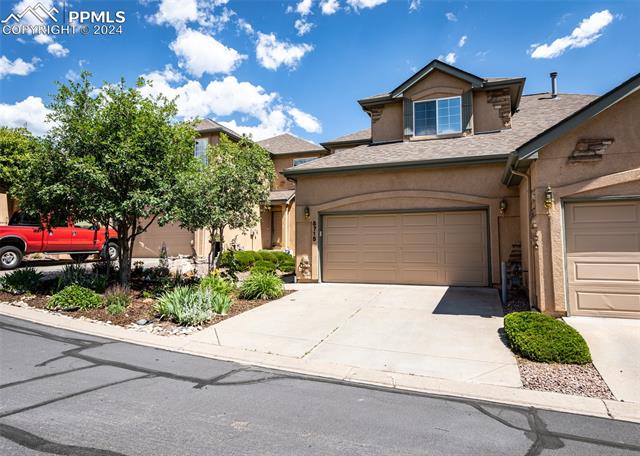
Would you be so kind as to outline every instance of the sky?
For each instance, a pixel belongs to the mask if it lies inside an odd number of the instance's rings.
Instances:
[[[549,91],[549,73],[557,70],[559,92],[602,94],[640,71],[640,1],[537,1],[533,2],[515,1],[327,0],[276,1],[272,0],[109,0],[71,1],[39,0],[61,22],[73,12],[108,12],[112,21],[120,10],[125,22],[107,24],[104,15],[91,22],[72,17],[73,26],[88,25],[89,34],[4,34],[0,35],[0,126],[25,126],[39,136],[47,131],[46,115],[50,96],[56,89],[55,81],[76,80],[83,69],[92,72],[95,84],[118,81],[122,77],[131,85],[141,76],[153,84],[141,90],[147,95],[163,94],[176,100],[180,119],[209,117],[257,140],[287,132],[318,143],[370,126],[368,117],[357,103],[357,99],[392,90],[435,57],[480,77],[526,77],[525,94]],[[0,0],[0,21],[36,5],[38,0]],[[121,27],[121,33],[96,35],[104,26]],[[38,24],[30,12],[20,19],[19,24]],[[54,23],[39,10],[45,24]]]

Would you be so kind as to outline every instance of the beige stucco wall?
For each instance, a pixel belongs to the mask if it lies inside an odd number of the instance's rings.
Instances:
[[[7,225],[10,217],[9,206],[9,199],[7,193],[0,193],[0,225]]]
[[[499,111],[492,104],[487,101],[487,92],[483,91],[476,91],[473,95],[473,125],[475,133],[499,130],[504,129],[504,125],[499,115]]]
[[[640,196],[640,190],[640,93],[635,93],[541,150],[538,159],[529,169],[533,190],[534,215],[531,230],[523,233],[533,253],[532,257],[535,282],[530,292],[543,311],[561,314],[566,313],[565,286],[565,266],[562,201],[573,198]],[[605,150],[603,160],[575,163],[568,160],[578,140],[588,138],[613,138],[614,142]],[[544,191],[550,185],[556,202],[549,211],[544,206]],[[521,188],[526,184],[523,180]]]
[[[372,119],[372,143],[402,140],[403,136],[403,102],[387,103],[381,109],[380,117],[373,121]]]
[[[409,98],[413,101],[432,99],[442,97],[459,96],[471,88],[470,83],[454,77],[441,71],[435,70],[426,77],[412,86],[404,92],[404,96]]]
[[[499,259],[507,259],[513,243],[519,241],[519,206],[517,189],[504,187],[500,180],[505,164],[490,165],[460,166],[445,168],[431,168],[309,176],[299,176],[297,184],[296,245],[297,265],[303,256],[309,256],[312,266],[312,280],[317,281],[319,277],[319,257],[321,214],[329,212],[384,210],[397,211],[407,209],[488,208],[492,283],[499,283]],[[507,200],[508,208],[503,217],[499,213],[499,203],[503,198]],[[311,216],[308,221],[304,216],[304,209],[308,205]]]

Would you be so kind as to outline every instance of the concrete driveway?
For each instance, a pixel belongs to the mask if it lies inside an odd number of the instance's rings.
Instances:
[[[502,312],[497,291],[491,289],[382,285],[315,284],[294,286],[299,290],[292,294],[220,323],[196,336],[215,340],[220,345],[314,361],[335,363],[357,368],[394,372],[478,383],[485,383],[517,387],[521,386],[516,360],[500,338],[499,330],[502,326]]]
[[[640,403],[640,320],[593,317],[565,317],[565,321],[581,333],[589,346],[595,366],[617,399],[622,401]]]

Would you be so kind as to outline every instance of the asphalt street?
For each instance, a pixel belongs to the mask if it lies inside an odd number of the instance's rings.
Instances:
[[[640,453],[640,424],[584,416],[348,384],[143,347],[0,317],[0,455],[9,455],[227,455],[571,455],[619,455]]]

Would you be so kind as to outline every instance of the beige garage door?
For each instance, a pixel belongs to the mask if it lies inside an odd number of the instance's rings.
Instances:
[[[191,255],[191,241],[193,238],[193,234],[187,230],[181,229],[179,225],[175,224],[168,224],[161,227],[155,222],[150,225],[147,231],[137,237],[133,253],[134,257],[158,258],[163,242],[167,245],[167,251],[169,256],[185,255]]]
[[[568,203],[565,208],[565,215],[567,246],[567,273],[569,309],[572,315],[595,315],[640,318],[640,201],[622,201],[619,202]]]
[[[457,211],[453,212],[439,212],[378,214],[338,215],[325,216],[323,220],[323,282],[338,282],[455,285],[484,286],[488,285],[488,270],[486,216],[484,211]]]

